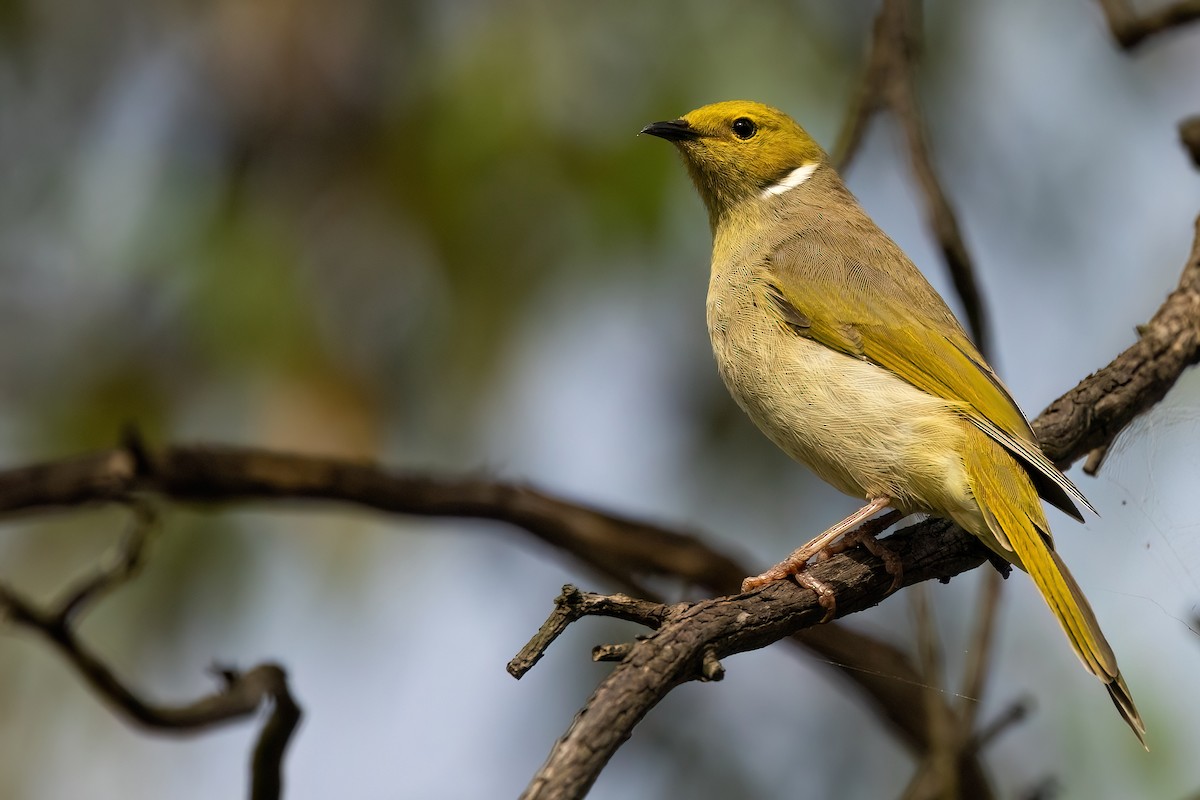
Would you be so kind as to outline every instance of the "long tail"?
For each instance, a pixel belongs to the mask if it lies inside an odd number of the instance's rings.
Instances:
[[[987,526],[985,531],[971,531],[1002,557],[1028,572],[1067,636],[1075,652],[1087,669],[1103,683],[1122,717],[1145,748],[1145,727],[1117,665],[1116,659],[1082,591],[1055,550],[1037,492],[1024,470],[994,442],[981,434],[966,450],[964,462],[973,493]]]

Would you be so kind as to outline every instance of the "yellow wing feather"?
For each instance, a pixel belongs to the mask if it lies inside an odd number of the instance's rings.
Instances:
[[[777,280],[778,293],[808,324],[802,333],[831,348],[880,365],[925,392],[959,404],[965,416],[1026,465],[1042,498],[1082,521],[1074,503],[1096,512],[1077,487],[1054,466],[1041,450],[1028,423],[1006,388],[980,355],[948,307],[900,248],[869,219],[830,169],[818,170],[813,179],[830,183],[826,191],[806,194],[837,200],[836,214],[800,202],[788,211],[790,235],[762,257]]]

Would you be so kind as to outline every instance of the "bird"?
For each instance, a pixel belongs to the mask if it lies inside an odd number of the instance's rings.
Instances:
[[[862,522],[890,507],[902,515],[922,513],[953,520],[1003,560],[1028,573],[1085,667],[1104,684],[1119,713],[1145,748],[1145,725],[1086,597],[1055,549],[1042,499],[1082,522],[1080,507],[1096,512],[1081,492],[1045,455],[1023,413],[946,304],[902,249],[870,218],[846,186],[821,146],[785,112],[757,102],[738,100],[705,105],[678,118],[646,125],[640,132],[664,139],[676,146],[707,212],[712,234],[712,260],[706,304],[707,325],[719,374],[736,403],[775,445],[841,491],[868,503],[771,569],[744,582],[743,592],[789,577],[805,578],[805,565]],[[821,592],[818,582],[800,580]]]

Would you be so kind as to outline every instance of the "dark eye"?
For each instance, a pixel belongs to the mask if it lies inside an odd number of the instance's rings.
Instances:
[[[754,136],[758,129],[756,124],[750,119],[746,117],[740,117],[733,121],[731,128],[735,136],[740,139],[745,140],[749,139]]]

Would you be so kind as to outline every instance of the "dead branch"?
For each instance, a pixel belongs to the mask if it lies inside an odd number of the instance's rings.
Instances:
[[[636,622],[653,629],[659,628],[670,611],[662,604],[621,595],[603,595],[582,592],[572,585],[565,585],[560,595],[555,601],[555,609],[532,639],[508,664],[507,670],[515,678],[520,679],[537,663],[551,644],[569,625],[585,616],[607,616]]]
[[[647,599],[655,595],[637,587],[643,576],[671,577],[717,595],[735,593],[749,569],[690,535],[552,497],[527,486],[473,477],[438,477],[420,473],[390,471],[374,464],[227,446],[168,446],[152,449],[130,434],[123,448],[0,472],[0,515],[75,508],[103,502],[125,502],[146,493],[181,502],[225,503],[269,500],[343,502],[387,513],[488,519],[514,525],[622,586]],[[907,747],[918,753],[928,745],[929,728],[923,715],[914,713],[921,679],[911,661],[895,647],[834,624],[798,633],[798,642],[835,668],[857,689]],[[982,770],[975,764],[972,772],[982,786]]]

